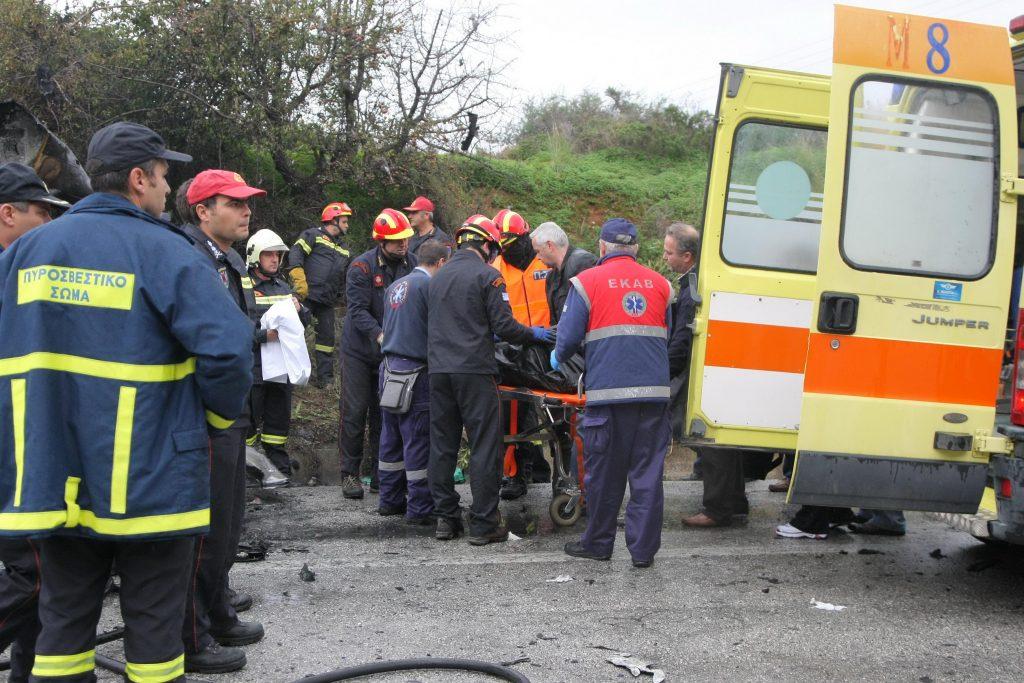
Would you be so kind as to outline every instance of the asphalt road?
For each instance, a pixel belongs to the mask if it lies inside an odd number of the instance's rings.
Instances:
[[[680,515],[698,509],[701,484],[667,481],[663,547],[652,570],[633,569],[621,540],[610,563],[567,558],[560,548],[578,529],[554,529],[547,517],[548,486],[535,485],[527,499],[503,504],[503,511],[521,540],[476,549],[463,541],[435,542],[431,529],[412,528],[375,514],[376,496],[345,502],[336,487],[300,488],[265,493],[250,506],[246,536],[261,538],[271,548],[266,561],[236,565],[232,585],[255,596],[255,607],[243,618],[260,620],[267,630],[265,641],[247,648],[249,666],[237,674],[206,678],[222,682],[289,681],[342,666],[403,657],[462,657],[515,664],[533,683],[571,681],[642,681],[604,661],[615,651],[626,651],[665,670],[668,681],[757,680],[892,680],[903,681],[1020,680],[1024,671],[1024,558],[987,547],[920,514],[908,514],[910,533],[904,538],[876,538],[840,533],[825,541],[775,539],[771,530],[792,511],[761,482],[749,485],[753,511],[747,524],[723,530],[682,529]],[[411,672],[361,680],[387,681],[485,681],[482,675]],[[312,583],[298,579],[304,562],[317,575]],[[815,600],[846,607],[841,611],[824,611],[813,606]],[[106,608],[104,624],[116,623],[116,605]],[[106,645],[100,651],[119,657],[118,645]],[[563,584],[549,581],[562,574],[574,579]]]

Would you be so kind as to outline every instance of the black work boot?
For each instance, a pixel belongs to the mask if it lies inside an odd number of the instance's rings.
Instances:
[[[443,517],[438,517],[435,533],[436,540],[452,540],[463,534],[463,526],[461,520],[453,518]]]
[[[242,592],[238,592],[229,588],[228,593],[229,602],[237,614],[251,609],[253,602],[252,598],[249,594]]]
[[[470,545],[481,546],[492,543],[506,542],[509,536],[508,528],[499,513],[497,525],[490,531],[483,534],[474,534],[469,536],[467,540]]]
[[[501,500],[513,500],[524,496],[527,492],[527,480],[521,473],[516,476],[509,478],[504,478],[499,493]]]
[[[364,496],[363,486],[358,476],[348,475],[344,477],[342,484],[342,489],[343,497],[347,499],[362,499]]]
[[[242,669],[246,664],[246,656],[243,650],[233,647],[224,647],[215,641],[198,653],[185,653],[184,657],[185,671],[193,673],[210,674],[228,673]]]
[[[603,561],[610,560],[611,555],[601,555],[587,549],[579,542],[567,542],[564,547],[564,552],[570,556],[588,559]]]
[[[224,629],[210,629],[210,635],[220,644],[224,646],[240,646],[252,644],[260,641],[264,636],[264,630],[262,624],[255,622],[243,622],[239,621],[234,624]]]
[[[381,516],[392,516],[405,515],[406,511],[406,505],[404,504],[397,506],[393,506],[382,504],[378,506],[378,514]]]

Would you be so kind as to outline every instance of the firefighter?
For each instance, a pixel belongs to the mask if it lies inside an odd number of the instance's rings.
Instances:
[[[0,538],[0,560],[5,568],[0,575],[0,653],[11,645],[9,682],[22,683],[28,680],[34,657],[35,641],[40,628],[38,609],[40,582],[38,542],[23,538]],[[19,237],[51,220],[51,210],[69,208],[69,204],[55,197],[31,168],[23,164],[13,162],[0,166],[0,254]]]
[[[463,533],[459,501],[452,479],[464,426],[470,442],[470,481],[473,499],[470,509],[470,544],[477,545],[506,541],[509,535],[498,511],[502,437],[499,395],[496,384],[497,366],[494,354],[494,336],[516,344],[551,340],[551,330],[543,327],[527,327],[516,321],[511,314],[503,277],[490,265],[501,251],[501,235],[493,221],[483,215],[473,215],[456,232],[457,251],[445,267],[431,279],[428,300],[428,370],[430,377],[430,426],[431,448],[428,478],[437,516],[436,539],[451,540]]]
[[[347,310],[343,328],[343,347],[341,355],[343,381],[340,402],[339,444],[340,448],[343,497],[353,499],[363,498],[363,488],[359,477],[363,456],[364,438],[368,429],[370,467],[372,468],[371,490],[377,490],[377,467],[381,422],[377,392],[379,367],[383,359],[381,351],[385,290],[395,281],[409,274],[417,264],[416,257],[408,252],[409,239],[414,233],[406,216],[395,209],[384,209],[373,222],[372,238],[378,245],[354,259],[349,269],[346,288]]]
[[[261,623],[239,621],[236,606],[252,603],[248,595],[233,597],[228,577],[236,555],[243,521],[245,501],[245,437],[251,423],[251,413],[246,409],[234,424],[210,431],[210,479],[211,501],[210,532],[196,546],[196,557],[182,628],[186,653],[185,670],[201,673],[216,673],[240,669],[246,664],[245,652],[237,647],[258,642],[265,635]],[[191,222],[182,228],[194,241],[194,246],[220,276],[219,292],[226,290],[239,309],[246,314],[250,322],[246,335],[254,351],[253,385],[262,384],[262,373],[258,346],[265,337],[260,328],[252,282],[242,259],[232,245],[248,237],[252,198],[266,195],[265,191],[247,185],[240,174],[224,170],[206,170],[189,181],[185,194]]]
[[[250,404],[252,413],[246,442],[250,447],[262,442],[266,454],[276,468],[287,476],[291,476],[294,464],[285,448],[288,438],[291,414],[292,384],[276,382],[262,382],[253,386]],[[281,301],[293,301],[302,323],[308,325],[311,317],[307,308],[301,305],[293,290],[281,273],[282,257],[290,250],[276,233],[268,229],[261,229],[252,235],[246,245],[246,263],[251,281],[258,315],[262,317],[270,307]],[[256,338],[261,344],[278,339],[277,329],[260,329]]]
[[[0,259],[0,362],[6,369],[0,381],[0,426],[0,535],[38,538],[42,587],[38,608],[42,629],[37,640],[32,681],[94,682],[96,629],[113,563],[121,577],[120,606],[125,626],[126,680],[159,682],[185,679],[180,628],[195,537],[208,529],[210,502],[207,423],[225,429],[242,410],[252,377],[251,324],[232,301],[212,270],[178,228],[159,219],[169,192],[166,177],[169,161],[191,161],[189,156],[167,150],[160,135],[139,124],[119,121],[96,132],[89,145],[86,166],[95,193],[74,205],[63,217],[17,240]]]
[[[433,224],[433,213],[435,208],[433,202],[424,196],[417,196],[410,206],[403,208],[415,233],[410,239],[409,252],[417,256],[420,248],[426,241],[433,239],[450,248],[454,245],[451,237],[445,232]]]
[[[427,480],[427,470],[430,449],[429,380],[425,371],[427,362],[427,293],[430,279],[449,258],[450,248],[435,240],[421,246],[417,267],[408,275],[398,280],[387,289],[383,323],[383,343],[384,363],[381,370],[381,393],[383,401],[385,376],[390,372],[403,373],[417,372],[412,389],[411,405],[406,413],[398,414],[383,409],[379,461],[380,497],[378,511],[383,516],[404,514],[407,524],[424,525],[433,523],[433,504]]]
[[[546,296],[545,283],[550,270],[536,255],[529,237],[530,226],[520,214],[504,208],[492,219],[502,236],[502,252],[493,265],[503,276],[513,316],[519,322],[528,326],[550,327],[550,315]],[[550,481],[550,467],[544,457],[542,448],[534,443],[510,445],[514,452],[514,467],[505,466],[506,474],[500,492],[501,499],[512,500],[525,495],[530,481]],[[504,433],[510,433],[513,410],[515,413],[518,430],[534,425],[536,418],[528,404],[516,401],[503,402]]]
[[[315,336],[314,345],[315,371],[314,386],[325,387],[333,381],[335,346],[335,308],[346,289],[346,275],[350,262],[350,252],[344,241],[352,209],[344,202],[332,202],[323,209],[321,216],[321,225],[302,232],[289,252],[288,261],[288,273],[296,292],[310,311],[315,321]]]
[[[570,358],[582,345],[585,350],[587,407],[581,422],[586,468],[588,525],[580,541],[565,544],[567,555],[598,560],[610,560],[616,532],[618,514],[628,480],[631,494],[626,509],[626,542],[635,568],[649,568],[660,545],[663,511],[662,471],[671,436],[668,407],[669,393],[668,332],[671,322],[672,289],[666,278],[636,262],[638,243],[636,227],[624,218],[613,218],[603,224],[600,235],[600,258],[598,265],[574,277],[559,324],[558,341],[550,359],[557,369],[559,359]]]

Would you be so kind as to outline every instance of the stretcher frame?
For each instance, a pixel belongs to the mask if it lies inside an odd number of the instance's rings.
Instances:
[[[546,444],[551,454],[553,466],[552,487],[552,500],[548,510],[552,520],[558,526],[571,526],[580,518],[585,507],[583,445],[576,426],[576,417],[585,410],[586,398],[581,390],[574,394],[503,385],[498,385],[499,394],[502,400],[512,401],[513,408],[510,417],[509,434],[504,434],[503,441],[507,446],[506,460],[511,459],[512,475],[515,467],[511,446],[539,441]],[[576,446],[578,479],[573,473],[570,465],[571,453],[563,453],[556,432],[556,427],[566,423],[568,418],[570,437]],[[519,430],[517,402],[524,402],[534,407],[538,422],[534,427]]]

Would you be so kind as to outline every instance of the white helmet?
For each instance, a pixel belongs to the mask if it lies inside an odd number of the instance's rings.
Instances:
[[[260,254],[266,251],[272,251],[287,252],[289,249],[278,235],[273,231],[269,229],[261,229],[252,235],[247,242],[246,247],[246,262],[247,266],[252,267],[258,265]]]

